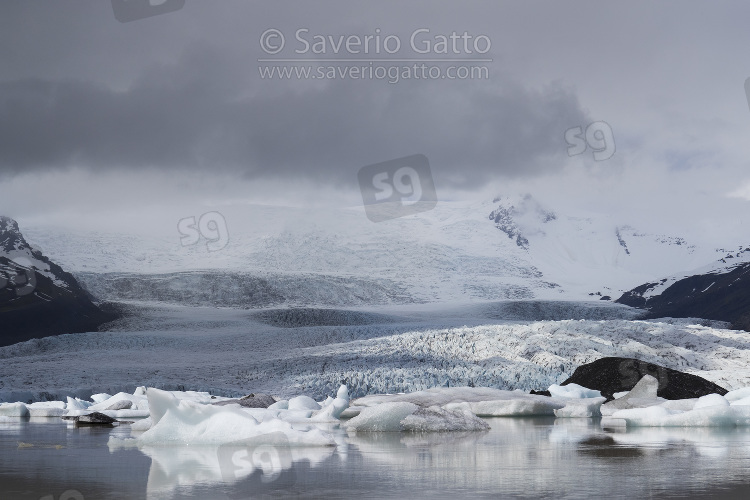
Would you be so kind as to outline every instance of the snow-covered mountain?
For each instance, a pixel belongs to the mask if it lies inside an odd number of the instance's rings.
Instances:
[[[720,250],[726,254],[720,259],[706,266],[643,284],[623,294],[617,302],[635,307],[648,308],[650,317],[672,316],[676,317],[691,316],[730,322],[734,328],[750,330],[750,247],[741,247],[734,251]]]
[[[85,231],[72,228],[33,226],[26,232],[32,242],[76,274],[88,289],[105,300],[147,300],[247,307],[296,306],[341,306],[423,302],[454,302],[541,299],[552,300],[596,300],[608,296],[615,298],[639,284],[714,260],[717,252],[678,235],[646,232],[604,214],[560,212],[528,195],[481,202],[443,201],[432,211],[379,223],[369,222],[361,208],[300,208],[247,205],[216,207],[225,217],[229,243],[220,251],[210,251],[204,238],[195,245],[181,246],[176,219],[156,214],[151,217],[157,229],[151,232]]]
[[[0,345],[7,345],[37,337],[53,334],[95,331],[100,324],[114,318],[112,314],[104,313],[92,303],[89,296],[78,284],[75,278],[26,242],[16,222],[8,217],[0,216],[0,321],[1,329]]]

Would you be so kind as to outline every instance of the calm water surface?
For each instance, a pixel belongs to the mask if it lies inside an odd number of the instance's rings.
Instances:
[[[0,422],[0,499],[68,500],[133,499],[358,498],[595,498],[750,498],[750,429],[603,429],[599,420],[538,418],[514,419],[487,419],[492,428],[489,432],[425,434],[376,433],[351,435],[336,427],[326,427],[335,434],[338,446],[329,448],[290,448],[282,446],[181,447],[117,448],[108,446],[109,435],[130,436],[128,425],[113,429],[73,427],[58,419],[37,419]]]

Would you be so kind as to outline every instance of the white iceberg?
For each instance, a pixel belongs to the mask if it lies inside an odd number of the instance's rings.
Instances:
[[[29,417],[29,411],[27,407],[24,403],[16,402],[18,403],[0,403],[0,416],[13,417]]]
[[[345,425],[347,430],[357,432],[393,432],[410,431],[415,432],[468,431],[485,430],[489,429],[489,425],[471,412],[462,408],[450,409],[435,406],[424,408],[409,402],[389,402],[363,408],[359,415],[348,421]]]
[[[481,431],[490,429],[489,424],[469,411],[465,410],[451,410],[435,406],[427,408],[419,408],[413,413],[409,415],[400,422],[404,431],[419,432],[472,431]]]
[[[563,408],[567,402],[563,399],[527,394],[521,391],[511,391],[482,387],[436,387],[429,389],[410,393],[390,395],[386,394],[361,397],[352,401],[352,406],[359,406],[368,407],[388,402],[410,402],[422,407],[438,406],[455,409],[468,409],[477,415],[488,416],[539,415],[553,415],[554,408]],[[460,403],[478,403],[485,401],[485,405],[456,405]]]
[[[236,442],[253,438],[260,441],[265,437],[277,441],[280,435],[284,437],[285,445],[296,446],[334,446],[335,442],[331,436],[317,429],[303,430],[294,429],[289,423],[276,418],[260,422],[241,409],[230,406],[219,406],[207,405],[185,400],[179,400],[166,391],[149,388],[146,393],[151,411],[151,427],[137,438],[139,445],[198,445],[207,444],[214,445]]]
[[[312,421],[319,422],[335,421],[339,419],[341,415],[349,406],[349,399],[348,390],[346,385],[341,385],[337,393],[336,398],[327,398],[321,409],[313,414],[311,418]]]
[[[650,375],[644,375],[626,395],[612,401],[606,403],[601,406],[601,414],[604,416],[613,416],[613,414],[621,410],[635,408],[645,408],[662,404],[668,400],[658,397],[657,394],[659,383],[657,379]]]
[[[587,388],[573,383],[571,383],[563,386],[554,384],[549,386],[548,390],[552,397],[569,398],[583,399],[588,398],[597,398],[602,397],[600,391]]]
[[[30,417],[59,417],[65,414],[66,403],[61,401],[49,401],[47,402],[38,402],[26,405],[28,409]]]
[[[302,395],[289,399],[287,410],[318,410],[322,407],[312,398],[308,396]]]
[[[750,387],[746,387],[730,391],[723,396],[729,401],[732,402],[744,399],[750,397]]]
[[[401,423],[406,417],[416,412],[420,408],[416,404],[409,402],[387,402],[364,408],[358,415],[345,423],[346,430],[357,431],[394,432],[399,432],[403,430]]]
[[[483,417],[551,416],[555,415],[555,410],[560,409],[566,406],[566,402],[543,396],[533,396],[526,398],[519,398],[516,394],[513,399],[482,401],[474,402],[448,403],[443,407],[450,410],[458,410],[469,411],[478,416]]]
[[[613,414],[611,418],[624,420],[627,426],[640,427],[723,427],[746,426],[750,425],[750,406],[710,406],[687,411],[672,410],[659,406],[654,407],[627,409],[618,411]]]
[[[595,398],[574,399],[567,402],[564,408],[554,410],[554,415],[559,418],[589,418],[601,416],[601,406],[607,399],[603,397]]]

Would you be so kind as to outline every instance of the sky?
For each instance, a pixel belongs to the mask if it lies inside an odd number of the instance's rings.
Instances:
[[[604,213],[619,221],[717,241],[729,234],[741,241],[750,221],[750,111],[743,84],[750,75],[750,6],[741,1],[351,1],[243,1],[155,0],[57,1],[15,0],[0,3],[0,213],[29,223],[86,224],[124,230],[168,214],[198,214],[221,206],[265,204],[304,207],[362,205],[358,173],[364,167],[419,154],[428,158],[437,202],[491,199],[495,196],[529,192],[558,211]],[[319,78],[268,78],[275,67],[311,69]],[[433,72],[419,79],[414,64]]]

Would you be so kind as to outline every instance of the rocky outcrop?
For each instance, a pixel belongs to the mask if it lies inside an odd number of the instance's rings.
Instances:
[[[116,312],[103,310],[92,302],[92,298],[78,283],[74,277],[27,243],[14,220],[0,215],[0,347],[36,338],[62,334],[97,331],[99,326],[118,317]]]
[[[597,390],[610,401],[614,399],[614,394],[618,392],[631,391],[645,375],[651,375],[658,383],[657,396],[670,400],[696,398],[713,393],[723,395],[727,393],[726,389],[698,376],[685,373],[665,367],[631,358],[607,357],[578,367],[570,378],[564,381],[561,385],[574,383],[590,389]]]

